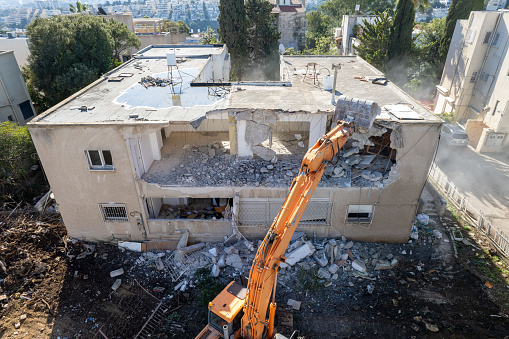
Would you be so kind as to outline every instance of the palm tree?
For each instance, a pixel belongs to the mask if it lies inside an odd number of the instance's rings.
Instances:
[[[77,1],[76,2],[76,6],[75,6],[72,4],[70,4],[70,11],[73,13],[78,13],[87,11],[89,8],[90,7],[86,4],[82,4],[79,0]]]

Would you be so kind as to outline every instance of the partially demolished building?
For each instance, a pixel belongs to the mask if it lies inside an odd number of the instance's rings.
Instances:
[[[338,74],[335,94],[375,101],[383,108],[369,134],[353,136],[334,163],[329,165],[299,225],[299,230],[316,237],[345,237],[365,241],[406,242],[437,145],[441,122],[393,84],[374,80],[382,75],[359,57],[281,56],[281,82],[228,83],[229,57],[225,46],[176,46],[153,46],[140,51],[134,58],[31,121],[29,128],[70,236],[86,240],[123,240],[178,239],[182,235],[174,230],[189,230],[190,240],[218,241],[238,232],[249,238],[262,237],[279,211],[306,151],[335,124],[332,92],[323,89],[322,83],[328,80],[332,63],[341,65]]]

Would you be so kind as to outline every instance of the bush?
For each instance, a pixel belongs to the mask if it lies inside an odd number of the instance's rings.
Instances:
[[[30,194],[33,192],[32,181],[33,176],[30,168],[38,162],[37,154],[28,130],[27,126],[20,126],[11,122],[5,122],[0,124],[0,178],[1,200],[12,199],[12,195],[17,195],[25,193]]]

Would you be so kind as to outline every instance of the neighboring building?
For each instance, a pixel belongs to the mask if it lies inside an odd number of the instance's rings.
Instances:
[[[20,67],[27,64],[27,60],[30,54],[28,42],[28,38],[24,36],[19,37],[15,34],[11,34],[11,37],[4,36],[0,36],[0,49],[5,50],[12,50],[17,61]]]
[[[0,50],[0,122],[9,121],[16,122],[20,125],[25,125],[27,121],[35,115],[35,111],[33,106],[13,51],[4,51]]]
[[[303,0],[270,0],[270,2],[274,4],[274,8],[271,13],[276,16],[278,32],[282,35],[278,42],[286,48],[293,48],[296,50],[303,50],[305,47],[305,35],[307,28],[307,23],[305,1]]]
[[[188,229],[192,241],[219,241],[232,234],[235,228],[251,239],[263,237],[287,195],[292,179],[298,174],[303,155],[334,123],[334,107],[331,103],[331,93],[314,84],[312,75],[306,73],[307,65],[315,62],[320,73],[318,80],[323,81],[323,69],[330,69],[332,63],[341,64],[336,89],[345,95],[375,101],[383,108],[369,134],[353,136],[343,149],[352,155],[329,167],[302,217],[299,229],[320,238],[341,236],[364,241],[407,242],[430,166],[435,152],[442,122],[392,83],[383,86],[354,79],[358,75],[380,75],[380,72],[358,57],[281,56],[281,82],[228,83],[230,64],[226,47],[197,45],[149,46],[132,59],[31,121],[29,128],[70,236],[90,240],[131,239],[178,239],[181,235],[174,230]],[[168,79],[167,53],[175,51],[182,80],[176,79],[176,88],[159,79]],[[155,87],[146,81],[148,76],[158,78],[151,84],[165,83]],[[178,78],[175,68],[171,75]]]
[[[162,32],[162,26],[165,19],[157,18],[140,18],[134,19],[132,13],[128,12],[129,13],[108,13],[108,15],[101,15],[107,19],[112,18],[122,23],[126,24],[130,31],[135,33],[140,41],[140,50],[152,45],[159,45],[176,44],[186,41],[187,33],[182,29],[175,28],[172,32]],[[129,58],[137,51],[133,49],[124,53],[124,60]]]
[[[449,8],[448,7],[446,8],[433,8],[432,13],[432,19],[440,18],[444,18],[447,17],[448,12]]]
[[[508,33],[509,25],[509,11],[495,12],[480,12],[471,12],[469,20],[458,20],[454,32],[447,57],[441,81],[435,101],[435,113],[453,112],[456,121],[465,126],[466,130],[469,135],[470,145],[480,152],[494,152],[507,151],[509,127],[509,75]]]
[[[491,0],[487,3],[486,10],[487,11],[497,11],[500,9],[504,9],[506,6],[507,0]]]
[[[357,34],[362,33],[363,21],[365,20],[370,23],[373,23],[376,17],[375,15],[343,15],[341,30],[341,55],[356,55],[355,46],[359,46],[360,42],[357,38]],[[358,31],[353,31],[355,27]]]
[[[426,22],[427,20],[427,14],[425,13],[416,12],[415,18],[415,22]]]

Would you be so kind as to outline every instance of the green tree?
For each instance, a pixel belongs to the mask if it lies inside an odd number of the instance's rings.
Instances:
[[[249,48],[250,56],[254,61],[258,61],[278,51],[278,39],[280,38],[280,34],[277,30],[275,19],[271,14],[274,5],[269,2],[264,0],[247,0],[245,4],[248,28],[247,40]]]
[[[133,48],[139,49],[141,43],[137,36],[131,32],[125,24],[112,19],[108,21],[109,30],[111,38],[113,41],[113,64],[120,61],[120,57],[123,52]]]
[[[54,16],[50,19],[35,18],[27,28],[27,35],[30,40],[30,55],[23,73],[28,79],[29,91],[37,94],[39,109],[44,109],[57,103],[94,81],[102,74],[110,70],[115,65],[111,62],[115,56],[115,48],[119,51],[131,47],[129,41],[135,41],[126,25],[109,24],[107,20],[98,16],[77,15],[73,16]],[[113,25],[116,29],[113,38],[111,29]],[[123,37],[127,37],[127,42],[122,41]]]
[[[467,19],[469,16],[471,11],[478,11],[482,9],[484,5],[484,0],[452,0],[446,19],[446,24],[445,33],[440,42],[439,53],[440,61],[444,63],[447,56],[448,51],[451,40],[453,35],[457,20],[462,19]]]
[[[205,3],[206,2],[201,3],[203,4],[203,8],[204,18],[205,20],[209,20],[210,18],[207,7]]]
[[[242,65],[243,59],[247,54],[247,36],[246,13],[244,5],[244,0],[220,0],[219,8],[220,12],[218,18],[219,25],[218,32],[219,38],[222,43],[226,44],[231,56],[231,76],[232,80],[237,80],[242,78]]]
[[[217,35],[214,30],[210,27],[209,26],[205,32],[204,31],[201,38],[200,39],[200,44],[215,44],[220,42],[217,39]]]
[[[87,4],[83,4],[78,0],[77,2],[76,0],[76,5],[70,4],[70,8],[69,9],[71,13],[75,13],[86,12],[88,9],[89,11],[89,6]]]
[[[308,25],[306,33],[306,49],[311,50],[316,48],[316,43],[317,39],[327,36],[332,37],[332,30],[333,26],[331,17],[319,11],[310,11],[306,16],[308,21]]]
[[[33,178],[31,175],[30,167],[37,164],[37,154],[28,130],[27,126],[19,126],[15,123],[9,122],[0,123],[0,175],[1,199],[5,200],[10,193],[19,190],[15,188],[21,188],[25,194],[32,191]]]
[[[400,84],[407,92],[417,99],[422,100],[430,100],[435,96],[436,86],[439,82],[439,78],[441,74],[443,66],[438,58],[440,41],[445,31],[445,19],[435,19],[428,24],[423,26],[421,33],[417,36],[412,58],[408,58],[407,64],[407,73],[408,77],[405,83]]]
[[[388,50],[390,38],[389,34],[392,24],[391,19],[387,11],[377,15],[373,23],[370,23],[363,19],[363,25],[362,32],[358,37],[361,43],[356,49],[359,56],[375,67],[385,72],[388,58]]]
[[[251,69],[258,70],[264,76],[263,79],[277,80],[277,76],[279,69],[279,64],[278,41],[281,35],[277,30],[275,18],[271,13],[272,9],[274,8],[273,4],[265,0],[247,0],[245,4],[247,20],[247,41],[249,58],[251,65]],[[259,75],[256,74],[252,79],[259,79]]]
[[[428,5],[427,0],[399,0],[396,9],[392,26],[390,32],[390,39],[388,51],[388,66],[389,72],[393,80],[397,83],[401,83],[407,80],[406,64],[414,49],[413,45],[414,39],[412,35],[414,24],[416,4],[420,10],[421,9]]]

